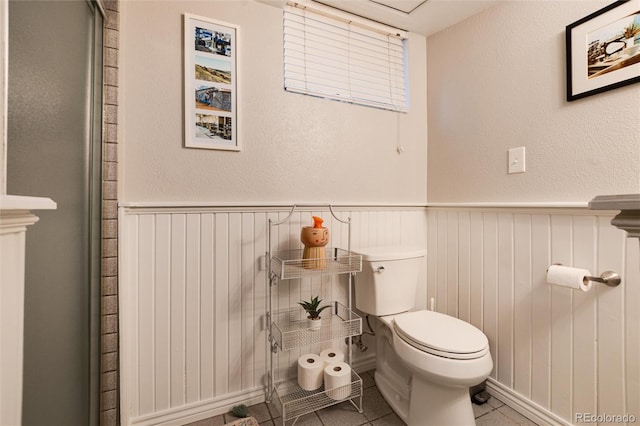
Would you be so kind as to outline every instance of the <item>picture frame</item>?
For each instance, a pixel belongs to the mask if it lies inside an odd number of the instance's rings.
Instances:
[[[640,0],[621,0],[611,4],[571,24],[566,27],[566,67],[567,79],[566,96],[568,102],[617,88],[640,82]]]
[[[237,105],[238,79],[238,38],[239,29],[236,25],[200,16],[184,13],[184,143],[186,148],[193,148],[238,151],[242,150],[238,136]]]

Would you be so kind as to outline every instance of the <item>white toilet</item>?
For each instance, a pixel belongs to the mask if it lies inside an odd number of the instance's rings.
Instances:
[[[398,415],[410,426],[475,425],[469,391],[469,387],[479,384],[488,377],[493,367],[488,341],[485,335],[471,324],[450,316],[427,310],[415,311],[415,297],[420,269],[426,250],[398,247],[380,247],[352,250],[363,257],[363,271],[355,277],[355,298],[357,310],[375,316],[380,320],[375,330],[377,349],[375,381],[382,395]]]

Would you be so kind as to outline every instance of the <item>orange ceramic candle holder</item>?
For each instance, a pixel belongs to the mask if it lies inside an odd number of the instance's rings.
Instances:
[[[327,228],[322,226],[323,219],[313,215],[314,225],[312,226],[306,226],[301,229],[301,240],[304,245],[303,256],[303,260],[302,264],[304,268],[311,269],[324,269],[326,266],[325,247],[329,241],[329,232]]]

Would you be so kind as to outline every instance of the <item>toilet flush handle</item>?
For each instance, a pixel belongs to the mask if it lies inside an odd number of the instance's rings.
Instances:
[[[379,266],[374,272],[380,273],[384,272],[385,269],[384,266]]]

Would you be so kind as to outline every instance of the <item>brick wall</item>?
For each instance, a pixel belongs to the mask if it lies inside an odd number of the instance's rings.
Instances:
[[[119,0],[108,0],[104,2],[106,15],[104,22],[104,112],[103,135],[103,174],[102,189],[103,193],[102,260],[101,301],[101,407],[100,424],[106,426],[120,425],[119,410],[119,385],[118,310],[118,265],[117,233],[118,229],[117,214],[117,134],[119,35]]]

